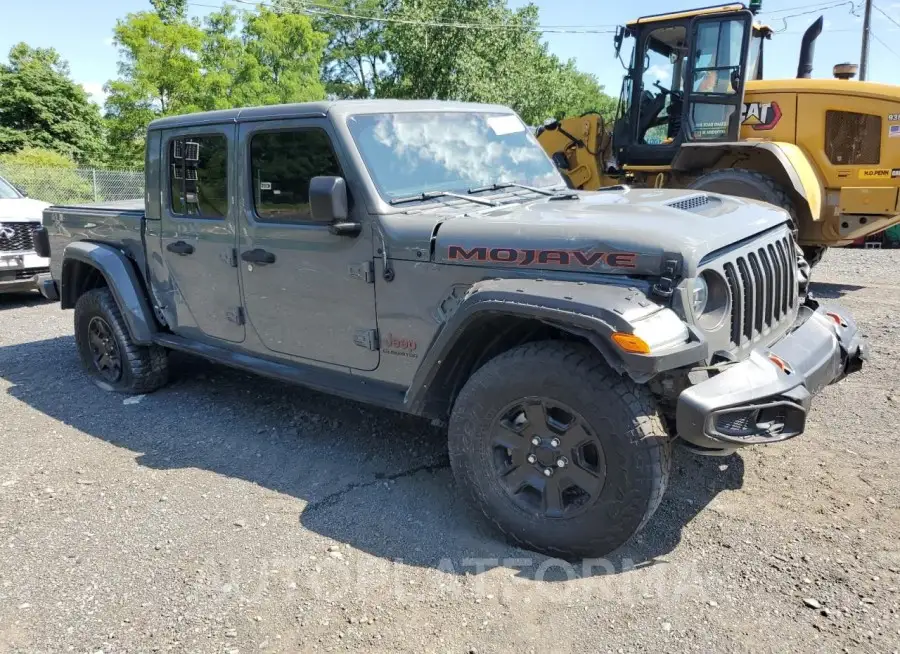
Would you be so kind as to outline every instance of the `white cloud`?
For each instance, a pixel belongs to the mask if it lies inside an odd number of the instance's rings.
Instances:
[[[651,78],[655,81],[659,81],[661,85],[666,86],[671,82],[671,68],[656,64],[648,68],[644,75],[645,78]]]
[[[109,37],[105,39],[104,39],[103,43],[107,46],[113,47],[114,43],[114,37]]]
[[[95,103],[102,106],[104,104],[108,94],[104,91],[102,82],[82,82],[81,85],[89,95],[91,100]]]
[[[523,137],[506,144],[497,137],[497,132],[483,118],[468,114],[445,114],[426,116],[415,114],[387,114],[377,118],[371,133],[363,136],[364,140],[370,139],[391,150],[395,157],[402,161],[409,180],[419,182],[460,179],[473,187],[495,181],[514,180],[539,185],[556,181],[544,179],[549,173],[546,165],[546,159],[537,143],[522,130]],[[536,177],[523,180],[529,174]]]

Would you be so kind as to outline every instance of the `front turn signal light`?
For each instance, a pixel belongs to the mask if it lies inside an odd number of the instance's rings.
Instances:
[[[827,316],[834,322],[838,325],[845,328],[847,327],[846,321],[838,314],[834,312],[826,312],[826,316]]]
[[[629,353],[644,354],[649,354],[651,350],[648,344],[641,338],[633,334],[618,332],[612,333],[612,339],[620,348]]]

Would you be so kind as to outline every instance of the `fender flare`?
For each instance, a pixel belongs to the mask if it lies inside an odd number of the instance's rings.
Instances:
[[[672,165],[674,171],[686,172],[715,169],[722,158],[728,155],[738,155],[745,153],[750,155],[769,157],[775,160],[784,172],[784,177],[780,180],[794,196],[805,204],[801,209],[807,219],[813,221],[820,221],[824,192],[823,184],[808,156],[796,144],[774,141],[741,141],[737,142],[692,143],[683,144],[674,159]]]
[[[486,280],[472,285],[460,303],[439,328],[420,364],[407,391],[404,402],[410,412],[420,414],[426,413],[428,394],[459,340],[482,319],[503,316],[512,316],[537,320],[588,340],[616,373],[626,374],[638,383],[644,383],[658,373],[702,361],[708,356],[708,344],[695,330],[689,329],[691,337],[688,342],[661,355],[643,355],[627,353],[612,344],[611,336],[614,331],[632,332],[631,321],[648,316],[663,308],[649,300],[638,288],[614,282],[604,284],[533,279],[506,278]]]
[[[133,340],[136,344],[147,345],[153,343],[153,336],[158,330],[157,324],[143,290],[143,285],[133,264],[119,249],[109,245],[83,241],[69,243],[64,249],[62,271],[60,282],[60,293],[62,308],[74,308],[75,298],[70,297],[72,293],[68,289],[71,274],[67,274],[67,262],[77,261],[97,269],[103,276],[121,312]]]

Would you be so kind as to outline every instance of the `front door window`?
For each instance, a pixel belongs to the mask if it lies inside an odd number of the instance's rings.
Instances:
[[[686,52],[685,42],[686,30],[683,26],[669,26],[651,31],[646,43],[642,76],[638,125],[638,142],[642,144],[663,145],[673,142],[678,134],[682,109],[682,87],[683,65]]]
[[[688,127],[686,136],[688,140],[719,140],[727,138],[740,104],[739,95],[742,90],[742,66],[744,59],[744,45],[746,21],[742,19],[710,20],[699,23],[695,31],[690,91],[692,104],[688,118]]]

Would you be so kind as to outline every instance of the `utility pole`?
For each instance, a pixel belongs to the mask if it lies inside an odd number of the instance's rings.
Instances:
[[[864,82],[867,78],[867,73],[869,49],[871,16],[873,0],[866,0],[865,7],[863,26],[862,45],[859,72],[859,79]]]

